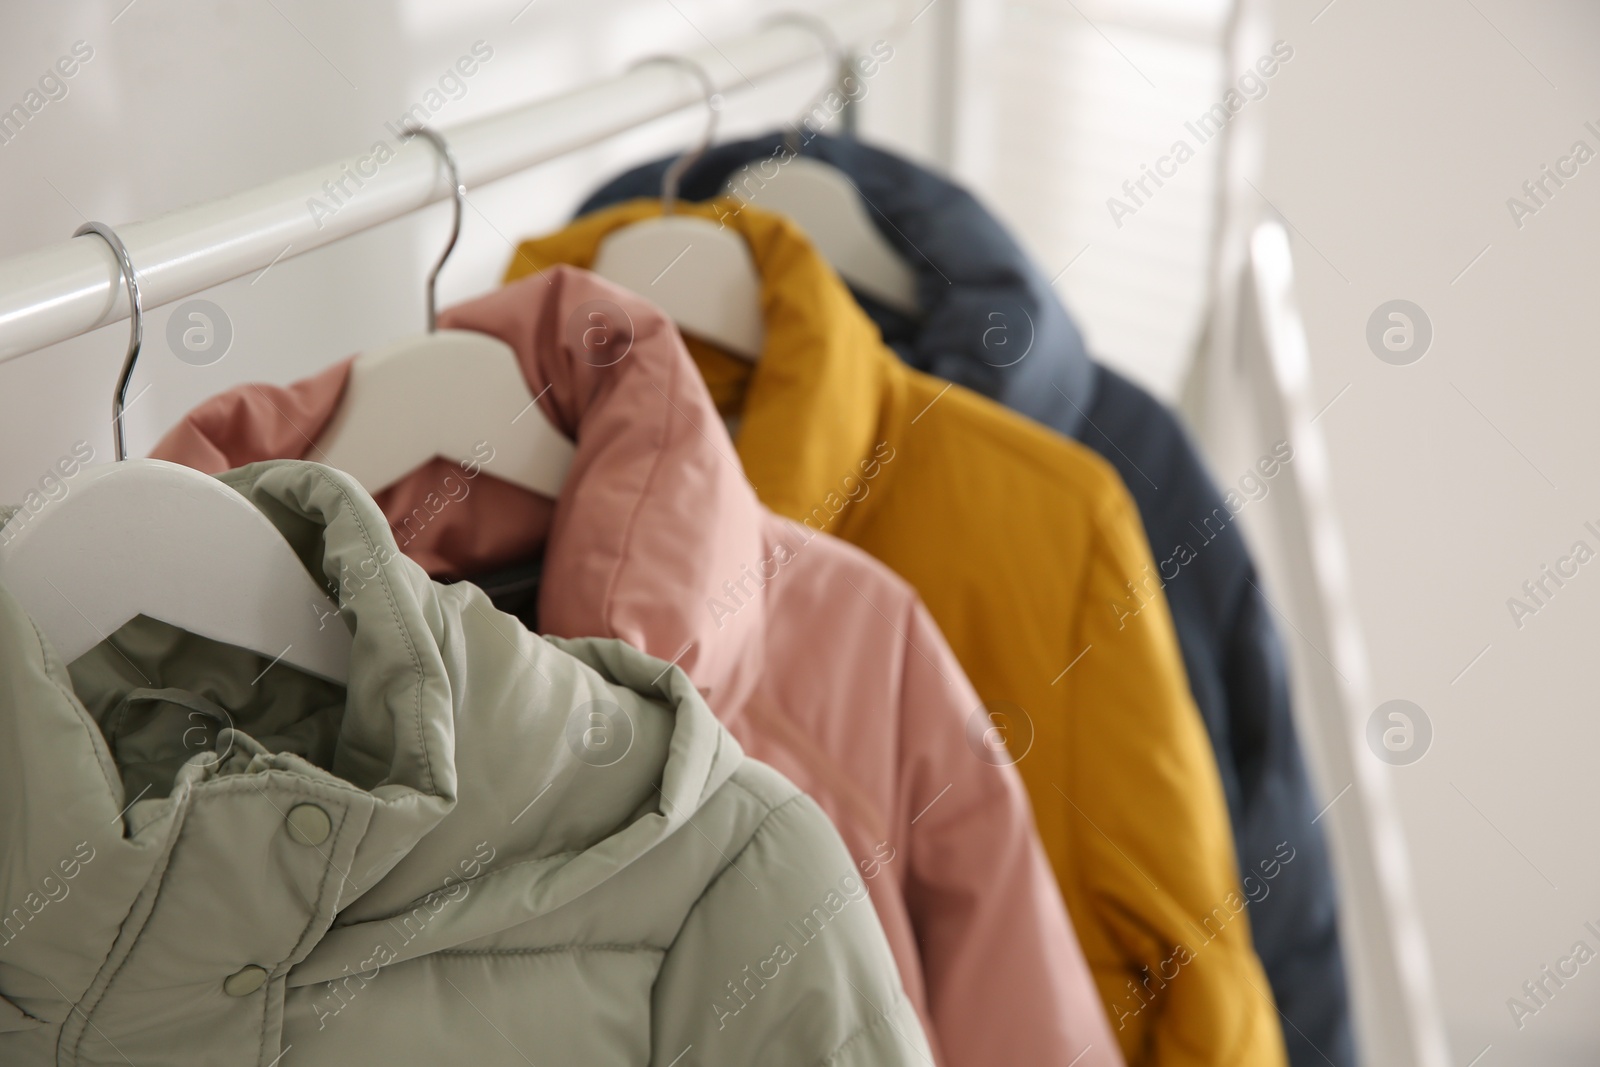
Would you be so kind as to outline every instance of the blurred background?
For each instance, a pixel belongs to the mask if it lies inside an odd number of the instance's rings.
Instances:
[[[923,0],[857,107],[858,135],[954,174],[1000,214],[1049,273],[1098,356],[1177,403],[1216,294],[1215,267],[1223,213],[1248,210],[1286,225],[1312,363],[1312,385],[1376,701],[1408,699],[1426,712],[1434,735],[1423,759],[1383,769],[1406,842],[1432,973],[1456,1065],[1600,1063],[1600,966],[1582,968],[1537,1015],[1516,1022],[1506,1003],[1600,923],[1598,851],[1600,566],[1582,568],[1534,613],[1512,613],[1511,600],[1599,525],[1596,315],[1600,166],[1574,148],[1600,149],[1600,7],[1575,0],[1248,0],[1244,9],[1219,0]],[[493,53],[431,119],[440,129],[616,74],[644,55],[703,47],[806,4],[719,0],[221,0],[52,3],[23,0],[0,9],[0,108],[17,103],[67,56],[78,62],[38,113],[0,137],[0,258],[64,240],[87,218],[120,224],[219,197],[356,152],[373,142],[479,41]],[[139,368],[128,418],[130,452],[140,455],[193,404],[240,381],[292,382],[346,355],[423,328],[423,277],[449,231],[449,206],[440,205],[208,291],[234,325],[227,357],[197,368],[154,346]],[[80,439],[110,458],[108,403],[127,329],[116,325],[0,364],[0,500],[17,501]],[[445,305],[494,287],[517,239],[558,226],[598,182],[631,164],[692,143],[703,121],[692,110],[477,190],[440,293]],[[826,74],[821,63],[724,98],[722,137],[755,132],[801,112]],[[1426,355],[1404,366],[1380,359],[1368,341],[1368,319],[1391,300],[1412,301],[1432,327]],[[1229,170],[1222,137],[1203,141],[1188,128],[1232,87],[1242,92]],[[1183,138],[1196,149],[1150,197],[1124,190]],[[171,307],[150,309],[146,335],[162,337]],[[1279,58],[1274,74],[1241,82],[1266,52]],[[1320,782],[1329,802],[1343,783]]]

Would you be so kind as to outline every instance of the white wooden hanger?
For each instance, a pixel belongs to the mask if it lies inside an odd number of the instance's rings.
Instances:
[[[860,191],[844,173],[829,163],[799,155],[798,136],[792,130],[787,138],[792,157],[778,167],[774,178],[761,178],[754,190],[731,175],[726,190],[737,198],[785,215],[800,225],[819,252],[848,284],[894,309],[911,316],[919,316],[915,273],[872,221]],[[790,12],[775,16],[770,22],[791,23],[814,33],[822,42],[830,71],[839,72],[843,53],[831,29],[824,20],[810,13]],[[824,94],[838,88],[837,78],[831,78]],[[815,103],[805,114],[816,111]]]
[[[754,190],[730,177],[727,191],[740,199],[788,216],[803,229],[817,250],[849,285],[894,309],[911,316],[919,315],[915,275],[870,219],[859,191],[851,180],[833,165],[809,157],[797,156],[777,168],[777,173]]]
[[[599,244],[592,271],[642,296],[661,308],[682,330],[752,362],[759,359],[765,341],[760,278],[746,242],[738,234],[702,216],[673,216],[680,176],[712,145],[718,117],[714,84],[704,70],[684,56],[662,56],[644,61],[678,63],[695,74],[705,90],[708,120],[701,144],[669,165],[663,180],[662,217],[643,220],[609,233]]]
[[[139,614],[195,634],[252,651],[343,685],[348,679],[352,637],[329,598],[279,531],[251,501],[218,480],[187,467],[151,459],[127,460],[123,421],[126,393],[142,342],[142,308],[135,271],[125,245],[109,226],[90,222],[73,236],[94,233],[105,239],[117,255],[130,298],[132,335],[113,399],[115,462],[85,469],[68,484],[67,494],[36,513],[20,512],[0,532],[0,580],[39,627],[64,662],[72,662]]]
[[[476,331],[437,330],[436,281],[459,236],[465,195],[452,151],[434,130],[414,127],[411,132],[432,142],[447,167],[454,191],[454,225],[447,247],[429,275],[427,287],[428,333],[356,357],[338,409],[319,439],[316,459],[351,474],[369,493],[378,494],[436,456],[463,463],[477,463],[497,477],[549,498],[558,497],[575,452],[574,444],[557,431],[536,402],[510,345]]]

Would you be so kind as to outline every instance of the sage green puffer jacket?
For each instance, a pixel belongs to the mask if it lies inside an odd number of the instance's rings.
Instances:
[[[11,596],[0,593],[0,1064],[31,1065],[598,1065],[906,1065],[931,1062],[864,885],[826,816],[776,772],[745,758],[681,671],[612,640],[547,640],[529,633],[470,584],[437,585],[398,551],[377,505],[346,475],[309,462],[258,463],[220,476],[273,520],[312,572],[338,593],[354,649],[348,689],[140,617],[72,664],[63,666]]]

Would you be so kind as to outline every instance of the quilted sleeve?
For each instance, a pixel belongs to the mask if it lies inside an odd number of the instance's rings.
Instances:
[[[758,778],[782,782],[790,796],[776,803],[695,904],[666,955],[653,992],[652,1067],[692,1063],[699,1067],[900,1067],[927,1067],[933,1060],[914,1010],[902,991],[897,969],[864,883],[837,832],[817,805],[767,768],[749,762],[723,789],[746,789],[750,767]],[[757,792],[751,792],[751,802],[768,802]]]
[[[1172,623],[1133,504],[1124,490],[1111,494],[1099,513],[1095,548],[1079,604],[1079,662],[1061,681],[1074,688],[1068,779],[1060,784],[1083,873],[1073,912],[1095,917],[1078,925],[1110,1022],[1130,1063],[1171,1067],[1279,1067],[1286,1059],[1273,996],[1253,946],[1222,787],[1204,727],[1189,690]]]

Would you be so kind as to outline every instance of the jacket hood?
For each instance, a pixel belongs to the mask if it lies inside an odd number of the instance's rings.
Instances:
[[[542,557],[537,610],[539,630],[553,635],[614,637],[681,667],[720,705],[739,707],[762,670],[765,599],[760,587],[742,576],[771,555],[761,507],[672,322],[647,302],[589,273],[560,265],[441,314],[440,328],[475,330],[511,346],[533,394],[558,430],[576,442],[576,454],[559,499],[551,502],[493,477],[491,457],[481,472],[436,459],[377,497],[403,550],[437,578],[464,578]],[[315,442],[336,410],[351,366],[348,360],[290,387],[245,386],[202,403],[160,441],[151,454],[213,473],[267,456],[317,456]],[[711,610],[712,602],[728,603],[728,584],[740,581],[737,612]],[[493,457],[495,439],[516,429],[488,427],[481,455]]]
[[[183,952],[223,961],[276,960],[294,968],[290,985],[308,984],[360,963],[386,918],[463,880],[474,842],[492,842],[473,870],[473,905],[447,909],[395,958],[433,952],[540,915],[596,887],[682,825],[743,758],[683,674],[614,641],[551,642],[530,634],[472,586],[439,586],[399,551],[380,510],[349,476],[313,462],[256,463],[220,476],[273,521],[313,576],[335,594],[354,642],[349,683],[309,700],[300,672],[140,617],[69,666],[62,664],[16,602],[0,588],[0,867],[7,906],[47,896],[25,928],[0,937],[0,983],[13,1001],[79,999],[125,927],[135,926],[157,885],[188,879],[169,862],[179,828],[191,843],[218,817],[227,833],[185,846],[191,856],[210,848],[205,905],[189,914]],[[216,733],[215,746],[179,762],[166,794],[128,795],[121,771],[127,748],[97,713],[141,684],[179,711],[200,701],[221,707],[230,724]],[[620,711],[631,723],[633,759],[598,768],[571,744],[572,723],[595,705]],[[308,795],[331,816],[332,830],[317,857],[282,852],[282,810]],[[161,734],[158,714],[134,746],[145,752],[188,742]],[[284,707],[313,708],[320,721],[283,723]],[[309,860],[322,871],[313,881],[293,866]],[[72,859],[75,880],[57,897]]]
[[[806,131],[801,134],[799,154],[835,166],[857,187],[877,228],[915,275],[920,316],[913,318],[858,291],[856,299],[879,327],[885,342],[910,366],[964,386],[1074,437],[1095,399],[1096,375],[1080,331],[1046,277],[993,215],[965,189],[909,161],[859,142]],[[780,132],[710,148],[681,178],[679,197],[700,202],[721,196],[731,178],[757,208],[762,204],[761,188],[793,153]],[[670,157],[631,169],[597,189],[577,210],[580,216],[633,198],[657,196]]]

